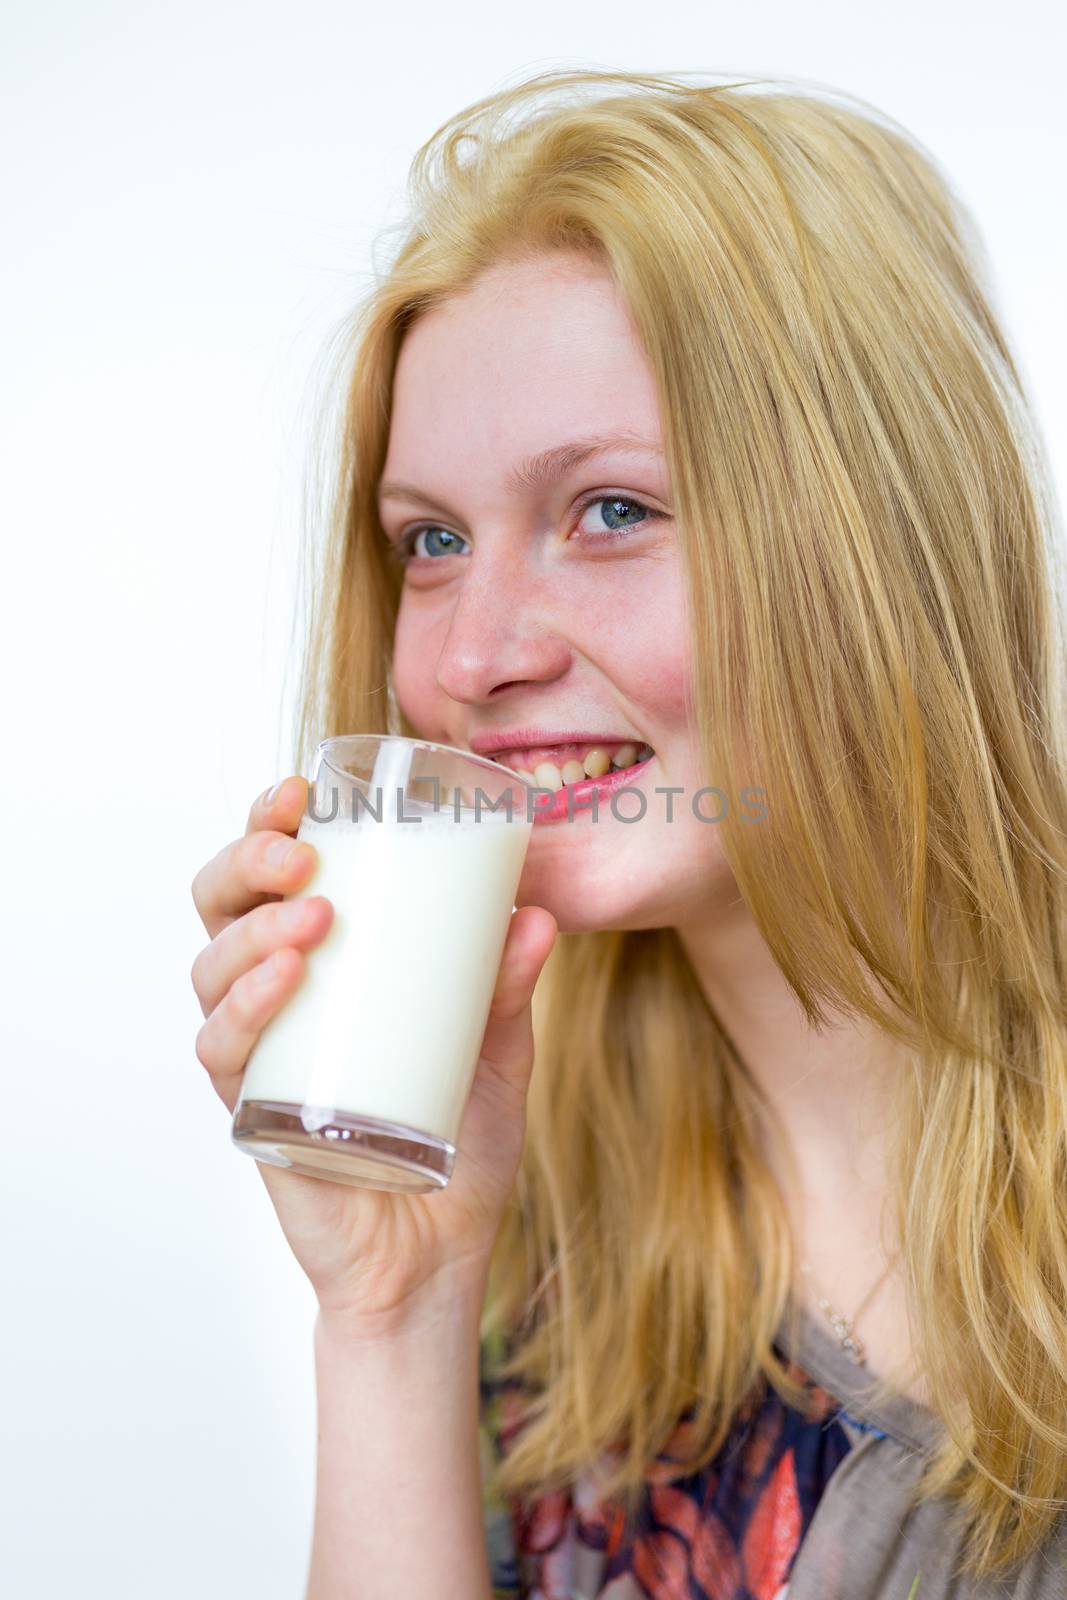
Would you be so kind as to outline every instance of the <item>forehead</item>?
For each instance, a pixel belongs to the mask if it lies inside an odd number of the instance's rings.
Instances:
[[[407,467],[448,469],[452,476],[486,451],[507,459],[546,448],[564,438],[629,431],[659,441],[658,405],[653,376],[623,297],[606,269],[581,258],[553,256],[493,267],[465,291],[427,311],[405,335],[396,367],[386,475],[402,475]]]

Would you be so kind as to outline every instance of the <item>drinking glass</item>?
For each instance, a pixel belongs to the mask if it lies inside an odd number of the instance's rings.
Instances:
[[[232,1123],[232,1142],[255,1159],[342,1184],[422,1193],[447,1186],[532,828],[531,786],[511,769],[458,748],[391,735],[352,734],[325,738],[316,749],[305,812],[296,837],[314,844],[319,860],[309,881],[286,900],[324,894],[333,904],[334,920],[321,944],[305,953],[305,973],[296,991],[264,1027],[246,1065]]]

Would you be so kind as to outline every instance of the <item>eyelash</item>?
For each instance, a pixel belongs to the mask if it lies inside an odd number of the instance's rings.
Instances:
[[[667,518],[668,514],[648,506],[643,502],[632,496],[619,493],[598,493],[585,498],[577,507],[579,521],[590,506],[614,500],[620,500],[647,513],[648,518],[654,520]],[[406,531],[390,548],[396,561],[402,565],[411,559],[441,560],[443,557],[413,557],[412,552],[415,541],[421,532],[444,527],[437,523],[422,523]],[[598,534],[584,536],[596,540],[612,540],[624,537],[643,524],[638,524],[633,527],[616,530],[607,530]]]

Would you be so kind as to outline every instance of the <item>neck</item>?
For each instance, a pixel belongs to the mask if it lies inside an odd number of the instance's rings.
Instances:
[[[888,1096],[905,1057],[901,1045],[864,1018],[837,1016],[823,1028],[812,1028],[742,901],[737,900],[726,913],[678,927],[678,934],[705,995],[739,1056],[780,1119],[781,1130],[768,1120],[755,1131],[758,1142],[793,1216],[798,1219],[825,1215],[855,1216],[859,1196],[873,1204],[885,1193],[884,1148]]]
[[[739,896],[724,910],[676,930],[708,1001],[746,1068],[777,1115],[754,1129],[757,1143],[783,1198],[794,1243],[794,1295],[820,1325],[830,1327],[819,1301],[826,1297],[838,1312],[855,1319],[870,1370],[893,1382],[921,1406],[931,1404],[914,1352],[886,1172],[891,1093],[909,1058],[903,1045],[865,1019],[838,1015],[818,1030],[810,1025]],[[810,1276],[798,1269],[804,1259],[810,1263]]]

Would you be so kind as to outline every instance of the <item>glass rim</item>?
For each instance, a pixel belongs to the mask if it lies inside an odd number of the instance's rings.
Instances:
[[[526,790],[532,786],[517,772],[501,763],[472,751],[428,740],[416,739],[400,734],[383,733],[379,734],[353,734],[328,736],[315,745],[315,756],[339,777],[352,780],[354,775],[350,773],[341,773],[325,752],[327,747],[357,741],[371,741],[400,740],[413,746],[457,755],[469,761],[496,773],[509,775]],[[319,761],[315,765],[316,776]]]

